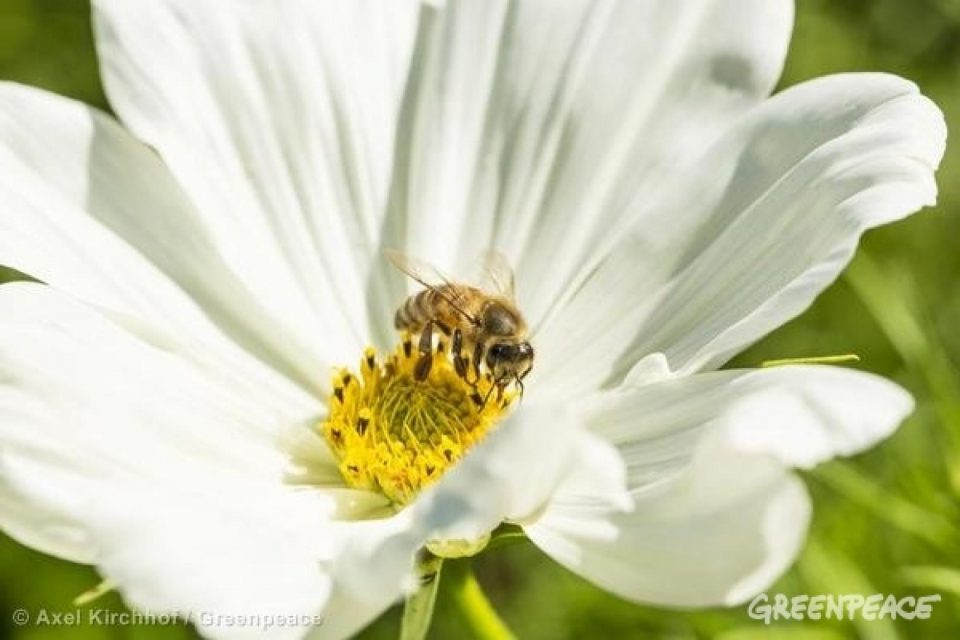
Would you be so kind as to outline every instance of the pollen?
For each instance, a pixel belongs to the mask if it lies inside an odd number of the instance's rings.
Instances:
[[[457,372],[442,340],[438,342],[429,356],[433,361],[426,379],[416,380],[414,368],[421,357],[409,335],[405,335],[394,351],[381,357],[371,347],[365,351],[359,363],[359,375],[345,368],[335,371],[328,416],[320,425],[323,435],[337,458],[341,474],[349,486],[378,491],[398,505],[407,504],[423,489],[437,480],[500,422],[517,396],[516,391],[498,389],[489,374],[470,367],[462,375]]]

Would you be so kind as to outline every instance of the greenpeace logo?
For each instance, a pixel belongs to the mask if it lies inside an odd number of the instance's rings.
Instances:
[[[775,594],[772,599],[765,593],[761,593],[748,604],[748,614],[752,619],[761,620],[766,624],[779,620],[851,620],[855,619],[870,620],[898,619],[909,620],[931,618],[934,604],[942,599],[940,594],[927,595],[918,597],[910,596],[898,598],[894,595],[876,594],[866,596],[861,594],[828,594],[787,596],[781,593]]]

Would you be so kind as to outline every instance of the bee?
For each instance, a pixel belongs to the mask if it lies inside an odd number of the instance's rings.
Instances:
[[[481,256],[480,264],[488,282],[482,286],[452,282],[432,267],[389,248],[385,253],[394,266],[426,288],[405,299],[395,313],[394,324],[398,330],[420,334],[418,346],[419,357],[414,369],[415,379],[424,381],[432,368],[433,333],[435,328],[451,338],[451,353],[456,373],[467,381],[472,367],[474,386],[481,376],[481,366],[485,365],[500,395],[510,383],[516,384],[522,396],[524,378],[533,368],[534,350],[528,339],[527,325],[515,302],[514,277],[507,260],[498,252],[487,252]]]

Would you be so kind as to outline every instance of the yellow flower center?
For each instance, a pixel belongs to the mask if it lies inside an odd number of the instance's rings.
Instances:
[[[500,421],[517,395],[513,389],[498,390],[487,372],[477,376],[470,366],[464,377],[458,374],[441,340],[431,355],[433,362],[427,377],[422,380],[415,379],[414,368],[420,357],[409,335],[405,337],[393,352],[380,359],[371,347],[364,352],[357,375],[345,368],[334,373],[329,415],[321,426],[322,432],[339,462],[339,469],[349,486],[381,492],[396,504],[406,504],[422,489],[435,481]]]

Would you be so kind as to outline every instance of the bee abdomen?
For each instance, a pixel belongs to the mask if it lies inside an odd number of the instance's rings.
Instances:
[[[395,328],[402,330],[419,331],[431,317],[427,311],[431,304],[432,292],[427,289],[407,298],[403,304],[397,310],[395,316]]]

